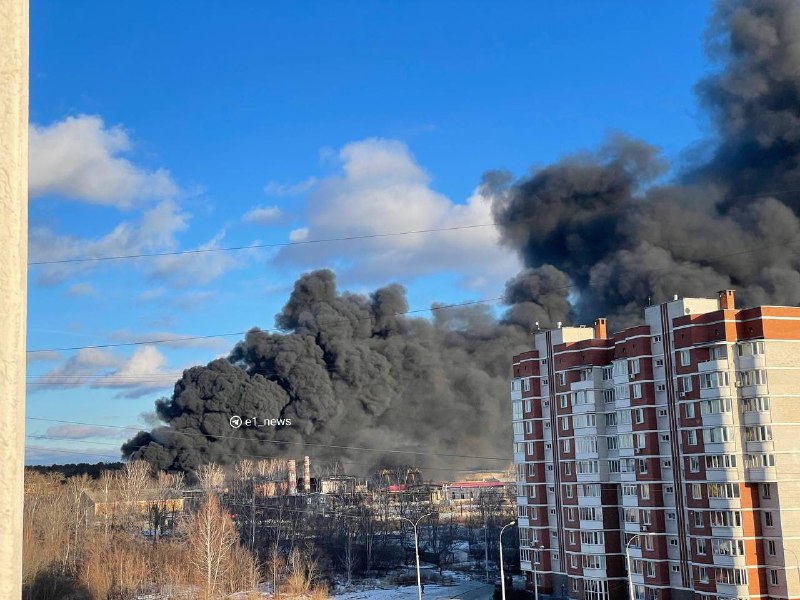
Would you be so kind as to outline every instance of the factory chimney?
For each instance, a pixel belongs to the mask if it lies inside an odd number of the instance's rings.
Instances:
[[[311,481],[310,460],[310,456],[304,456],[304,474],[303,485],[305,493],[311,493]]]
[[[297,494],[297,482],[296,461],[292,459],[288,461],[288,480],[289,478],[288,487],[288,493],[293,496]]]

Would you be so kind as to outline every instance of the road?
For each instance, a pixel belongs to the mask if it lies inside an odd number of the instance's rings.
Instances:
[[[423,600],[491,600],[494,590],[493,585],[472,581],[462,581],[452,586],[426,585]],[[378,590],[366,590],[333,596],[334,600],[413,600],[417,598],[417,586],[404,586],[399,588]]]

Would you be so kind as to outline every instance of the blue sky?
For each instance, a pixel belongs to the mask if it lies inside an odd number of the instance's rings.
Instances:
[[[506,169],[518,176],[563,155],[598,146],[610,132],[621,131],[654,144],[673,160],[704,132],[692,86],[711,68],[703,52],[703,32],[712,6],[707,2],[394,2],[240,2],[228,7],[216,2],[69,2],[37,0],[31,3],[31,261],[204,249],[489,223],[488,201],[475,192],[485,170]],[[343,288],[364,292],[391,281],[407,285],[410,308],[495,297],[518,267],[517,258],[497,245],[493,227],[386,239],[107,262],[46,265],[30,268],[28,348],[38,350],[242,331],[254,326],[270,328],[297,274],[317,267],[335,267]],[[142,427],[155,398],[168,394],[176,372],[225,354],[237,337],[188,343],[35,353],[29,356],[28,416],[60,420]],[[99,459],[87,453],[115,454],[125,431],[30,420],[28,435],[62,439],[29,438],[31,462]]]

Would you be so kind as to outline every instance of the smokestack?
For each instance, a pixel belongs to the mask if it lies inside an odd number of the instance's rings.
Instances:
[[[600,339],[607,339],[607,318],[596,318],[594,325],[594,337]]]
[[[292,459],[288,461],[288,494],[293,496],[297,494],[297,480],[296,465],[296,461]]]
[[[718,292],[719,298],[719,305],[720,309],[725,310],[731,310],[735,309],[735,290],[723,290]]]
[[[304,456],[304,479],[303,484],[305,493],[311,493],[311,481],[310,460],[310,456]]]

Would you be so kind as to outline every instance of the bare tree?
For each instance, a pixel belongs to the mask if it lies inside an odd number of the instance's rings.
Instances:
[[[237,542],[238,537],[230,518],[223,513],[214,494],[209,494],[206,501],[197,512],[187,520],[185,531],[190,553],[192,565],[203,590],[205,598],[214,598],[222,588],[231,568],[231,554]]]
[[[219,490],[223,485],[225,481],[225,474],[224,470],[221,466],[214,463],[208,463],[201,466],[195,471],[195,475],[202,490],[207,493]]]

